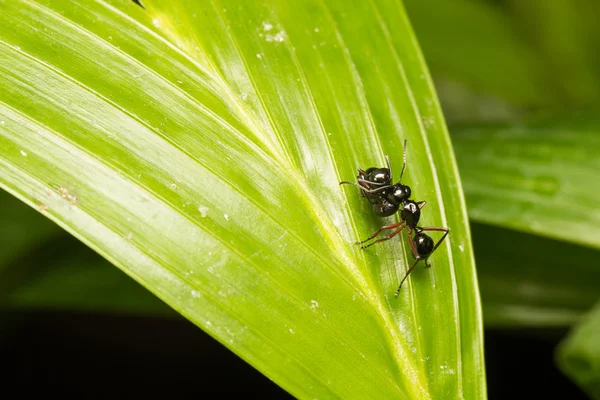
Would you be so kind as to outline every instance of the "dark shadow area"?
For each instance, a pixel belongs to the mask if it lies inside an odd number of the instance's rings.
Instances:
[[[191,323],[182,319],[175,320],[77,313],[30,312],[25,314],[2,316],[5,322],[7,317],[13,326],[10,332],[3,332],[4,339],[0,348],[0,357],[5,367],[1,386],[3,394],[18,393],[20,398],[36,398],[55,396],[69,399],[94,398],[123,398],[130,396],[156,398],[223,398],[234,396],[267,399],[291,399],[290,395]]]
[[[292,399],[290,395],[188,321],[179,319],[144,318],[140,317],[42,311],[4,315],[3,320],[13,327],[9,332],[4,332],[0,356],[7,368],[2,380],[2,392],[7,393],[20,393],[22,397],[55,395],[65,398],[90,398],[123,397],[127,395],[210,398],[233,396],[267,399]],[[575,400],[588,398],[555,367],[553,360],[554,348],[567,331],[509,331],[494,330],[486,332],[486,362],[489,399],[569,398]]]
[[[555,348],[562,338],[567,334],[566,330],[485,330],[485,351],[489,400],[512,399],[550,399],[589,400],[587,396],[568,378],[559,371],[554,362],[554,352]]]

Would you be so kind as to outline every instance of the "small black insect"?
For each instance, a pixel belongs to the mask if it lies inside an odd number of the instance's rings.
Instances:
[[[404,142],[404,163],[398,183],[392,185],[392,171],[388,156],[385,156],[386,160],[387,168],[369,168],[365,171],[358,167],[357,183],[343,180],[340,184],[350,184],[356,186],[360,189],[362,197],[366,197],[371,204],[375,214],[382,217],[386,217],[392,215],[397,212],[405,201],[409,199],[411,195],[411,191],[410,187],[401,183],[402,177],[406,167],[406,139]]]
[[[384,226],[377,231],[367,239],[356,244],[362,244],[377,237],[383,230],[394,230],[390,234],[367,245],[361,246],[362,250],[374,244],[389,240],[408,227],[408,237],[412,254],[416,261],[408,270],[395,293],[396,298],[401,290],[402,285],[419,261],[425,260],[426,267],[431,267],[426,261],[447,236],[450,230],[443,227],[422,227],[418,226],[421,214],[421,209],[426,205],[425,201],[417,202],[410,200],[411,190],[409,186],[401,184],[402,177],[406,167],[406,139],[404,145],[404,163],[398,183],[392,184],[392,171],[388,156],[386,155],[387,168],[370,168],[365,171],[358,167],[357,183],[344,181],[339,184],[351,184],[360,188],[362,197],[366,197],[373,206],[373,210],[378,216],[387,217],[401,209],[401,218],[400,222]],[[425,231],[444,231],[442,238],[435,244],[432,238],[425,233]]]
[[[447,236],[450,230],[449,228],[441,227],[422,227],[418,226],[421,214],[421,210],[425,205],[426,201],[417,202],[410,200],[406,200],[401,211],[401,221],[396,223],[384,226],[377,231],[367,239],[356,243],[361,244],[373,239],[379,235],[384,230],[394,230],[390,234],[367,245],[361,246],[361,249],[365,249],[376,243],[386,241],[392,238],[402,231],[406,227],[408,227],[408,237],[411,248],[412,254],[416,261],[413,264],[407,271],[398,288],[394,295],[397,297],[405,280],[415,267],[419,261],[425,260],[426,267],[430,267],[427,260]],[[427,231],[443,231],[444,235],[440,239],[435,245],[433,239],[424,232]]]

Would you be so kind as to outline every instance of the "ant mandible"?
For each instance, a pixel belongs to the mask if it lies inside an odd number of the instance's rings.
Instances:
[[[358,167],[359,174],[357,178],[358,184],[351,182],[343,181],[339,184],[351,184],[360,188],[362,197],[366,197],[373,206],[374,212],[380,216],[389,216],[397,212],[402,206],[401,215],[401,221],[396,223],[384,226],[368,238],[355,244],[362,244],[377,237],[383,230],[394,230],[390,234],[360,248],[365,249],[376,243],[390,240],[408,226],[408,237],[412,254],[416,260],[406,273],[394,295],[397,297],[405,280],[420,261],[425,261],[426,267],[430,267],[427,260],[443,241],[451,229],[443,227],[422,227],[418,226],[421,214],[421,209],[426,205],[425,201],[417,202],[410,200],[411,190],[409,186],[401,184],[401,179],[406,167],[406,139],[404,145],[404,162],[399,182],[392,186],[392,172],[389,160],[386,154],[387,168],[370,168],[364,171]],[[435,245],[433,239],[424,231],[443,231],[444,235]]]

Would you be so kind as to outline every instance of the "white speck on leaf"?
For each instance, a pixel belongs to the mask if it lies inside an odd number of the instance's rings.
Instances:
[[[177,185],[176,183],[172,183],[171,186],[172,189],[175,190],[177,189]]]
[[[21,150],[20,153],[23,157],[27,157],[27,153],[23,150]]]
[[[427,128],[431,127],[435,125],[435,118],[432,116],[426,116],[421,118],[425,127]]]
[[[200,206],[199,205],[198,210],[200,213],[202,218],[204,218],[206,217],[209,210],[209,208],[205,206]]]
[[[274,26],[270,23],[268,22],[264,22],[262,23],[264,31],[270,31],[273,27]]]
[[[461,244],[458,246],[460,251],[463,252],[464,252],[464,248],[463,244]]]
[[[314,32],[317,33],[320,31],[318,27],[316,28],[314,28]]]
[[[229,218],[228,214],[223,214],[223,215],[226,220],[229,220]]]
[[[291,334],[295,334],[295,331],[294,333],[293,329],[290,328],[289,331]]]
[[[195,298],[200,298],[200,294],[195,290],[192,290],[191,293],[192,297]]]
[[[160,21],[156,18],[155,17],[152,21],[153,25],[157,28],[161,27],[160,26]]]
[[[266,37],[265,36],[267,42],[276,42],[280,43],[284,41],[286,36],[286,34],[283,30],[281,31],[280,31],[274,35],[267,34]]]
[[[319,303],[315,300],[311,300],[311,307],[310,305],[311,310],[315,311],[317,307],[318,308],[319,307]]]
[[[257,58],[262,59],[263,54],[261,53],[257,53],[256,56]]]

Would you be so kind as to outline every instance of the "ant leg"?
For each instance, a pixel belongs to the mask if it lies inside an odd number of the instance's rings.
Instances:
[[[396,297],[398,296],[402,286],[404,282],[415,267],[419,261],[422,261],[419,259],[417,259],[410,268],[409,268],[404,277],[400,283],[399,286],[394,295]]]
[[[373,186],[379,186],[375,189],[365,189],[371,193],[375,193],[384,189],[386,189],[392,187],[392,185],[386,185],[386,184],[369,181],[361,178],[358,178],[357,180],[359,184],[362,183],[367,184]]]
[[[344,184],[348,184],[353,185],[365,192],[371,194],[377,193],[386,189],[390,188],[392,186],[388,185],[382,186],[376,189],[370,189],[359,184],[360,183],[364,183],[372,185],[380,185],[380,184],[368,181],[362,179],[358,179],[359,183],[346,181],[342,181],[339,183],[340,185]]]
[[[356,186],[362,189],[364,189],[363,187],[354,182],[344,181],[342,181],[338,184],[342,185],[343,184],[348,184]]]
[[[441,231],[445,232],[443,236],[441,238],[435,245],[432,250],[430,254],[432,254],[442,242],[446,237],[449,233],[450,229],[449,228],[441,227],[424,227],[420,230],[427,231]]]
[[[389,240],[391,239],[403,230],[406,225],[403,221],[403,226],[401,226],[396,230],[390,234],[367,245],[363,246],[361,246],[361,249],[365,249],[377,243]]]
[[[354,243],[357,244],[361,244],[373,239],[374,238],[380,234],[383,230],[388,230],[395,229],[401,226],[402,230],[405,226],[405,221],[401,221],[393,224],[387,225],[382,227],[374,233],[368,238],[362,241]]]
[[[409,227],[408,236],[409,241],[411,248],[411,249],[416,260],[413,264],[407,271],[404,277],[400,283],[398,288],[393,296],[397,297],[405,280],[406,280],[408,276],[416,266],[421,259],[418,253],[412,237],[411,234],[412,234],[416,231],[414,229]]]
[[[406,145],[407,141],[405,139],[403,145],[404,149],[403,160],[403,166],[400,177],[399,182],[401,182],[403,174],[406,168],[407,158],[407,152]]]
[[[411,236],[415,231],[413,228],[409,227],[407,237],[408,235],[409,242],[413,256],[417,259],[419,259],[419,255],[413,240],[413,237]]]

